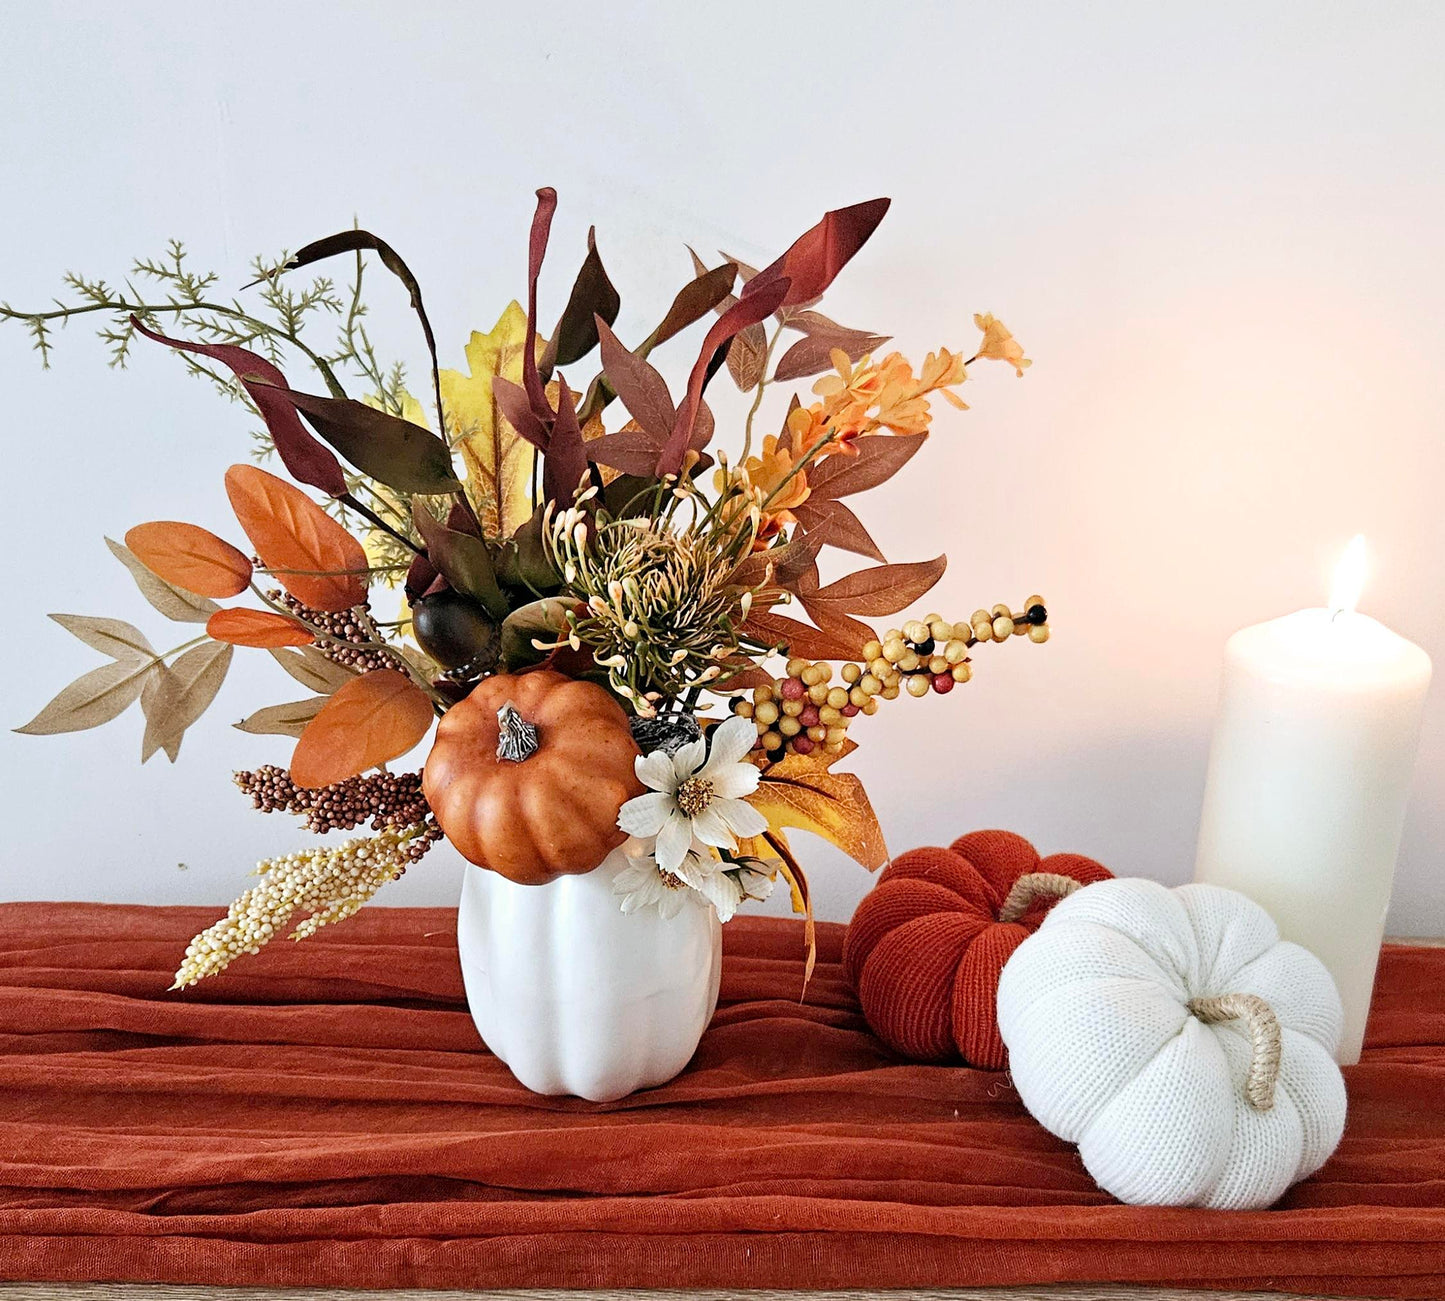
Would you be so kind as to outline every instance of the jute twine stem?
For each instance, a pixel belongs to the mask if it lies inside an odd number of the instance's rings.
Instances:
[[[1252,1043],[1252,1057],[1245,1085],[1246,1098],[1255,1109],[1262,1112],[1272,1109],[1281,1058],[1281,1029],[1276,1016],[1267,1002],[1255,994],[1233,993],[1218,996],[1195,998],[1188,1003],[1189,1010],[1204,1023],[1213,1024],[1240,1018],[1247,1023]]]
[[[1001,907],[998,914],[1000,922],[1009,923],[1018,921],[1038,898],[1060,899],[1072,893],[1083,884],[1076,879],[1059,873],[1045,872],[1024,874],[1015,881]]]

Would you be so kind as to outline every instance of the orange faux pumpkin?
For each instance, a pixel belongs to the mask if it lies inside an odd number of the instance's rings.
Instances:
[[[444,834],[465,858],[521,884],[544,884],[560,875],[588,873],[627,838],[616,824],[620,804],[644,791],[633,770],[638,751],[622,708],[602,687],[546,670],[486,678],[442,717],[423,774],[423,791]],[[506,731],[524,738],[519,750],[528,752],[520,759],[499,756],[499,741],[508,749],[498,713],[510,704],[535,734],[515,723]]]
[[[1000,1070],[1006,1063],[1006,1050],[998,1031],[996,1004],[1000,972],[1011,954],[1041,923],[1050,906],[1076,882],[1083,885],[1110,877],[1112,873],[1092,859],[1066,852],[1042,859],[1025,838],[1006,831],[979,831],[957,838],[949,848],[927,847],[906,852],[894,860],[856,910],[845,937],[842,961],[870,1026],[879,1037],[904,1056],[925,1061],[961,1060],[974,1066]]]

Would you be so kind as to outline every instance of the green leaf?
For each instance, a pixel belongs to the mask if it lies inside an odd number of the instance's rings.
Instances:
[[[549,652],[535,647],[532,640],[555,642],[567,630],[566,611],[578,605],[575,600],[549,596],[520,607],[505,618],[501,628],[501,654],[506,667],[512,671],[542,661]]]
[[[446,443],[427,429],[378,409],[350,399],[327,397],[286,390],[283,396],[303,414],[316,432],[362,473],[399,492],[444,495],[461,490]]]
[[[476,598],[494,619],[504,619],[510,606],[499,587],[490,551],[482,539],[449,528],[434,516],[422,502],[415,502],[413,512],[417,527],[426,546],[428,558],[453,587]]]
[[[502,546],[496,566],[496,573],[499,580],[511,588],[541,593],[556,589],[561,583],[561,578],[550,561],[542,537],[543,511],[537,510]]]
[[[115,718],[136,701],[142,691],[148,668],[133,662],[113,661],[87,673],[66,687],[55,697],[28,724],[13,730],[25,735],[46,735],[85,730],[99,726]]]
[[[133,665],[155,662],[155,651],[143,633],[126,622],[107,618],[51,613],[49,617],[84,643],[120,662]]]
[[[557,365],[568,365],[582,359],[597,345],[598,337],[595,318],[600,316],[609,327],[616,319],[620,308],[620,296],[608,277],[596,248],[594,227],[588,231],[588,253],[574,284],[567,304],[539,365],[541,373],[546,378]]]
[[[298,738],[306,726],[328,700],[330,696],[318,695],[304,700],[275,705],[258,710],[233,726],[246,733],[269,735],[282,735]]]
[[[105,541],[111,552],[129,571],[143,597],[158,611],[171,620],[179,622],[203,623],[221,607],[209,598],[195,595],[161,578],[146,567],[129,548],[107,537]]]

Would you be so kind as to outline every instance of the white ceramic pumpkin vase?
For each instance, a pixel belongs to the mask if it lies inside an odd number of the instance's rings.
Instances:
[[[1088,885],[1056,904],[1037,932],[1018,947],[1003,970],[998,989],[998,1017],[1014,1084],[1027,1109],[1052,1133],[1077,1145],[1085,1167],[1100,1186],[1124,1202],[1236,1209],[1264,1208],[1325,1163],[1343,1135],[1346,1091],[1335,1057],[1343,1022],[1340,998],[1323,963],[1298,945],[1282,941],[1266,910],[1235,891],[1200,883],[1171,890],[1152,880],[1116,879]]]
[[[573,1095],[600,1103],[672,1080],[689,1061],[716,1008],[721,970],[721,927],[714,908],[689,906],[666,920],[653,909],[624,914],[611,886],[629,860],[619,848],[590,873],[562,876],[544,885],[519,885],[494,872],[469,866],[465,874],[458,916],[458,945],[469,1009],[482,1039],[528,1089],[543,1095]]]

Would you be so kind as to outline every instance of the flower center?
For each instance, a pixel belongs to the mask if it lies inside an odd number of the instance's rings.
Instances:
[[[659,874],[664,887],[670,890],[677,890],[683,888],[686,884],[681,878],[670,872],[659,870]]]
[[[678,807],[683,814],[689,818],[694,818],[707,808],[713,797],[714,788],[711,781],[695,775],[683,781],[677,789],[675,798]]]

